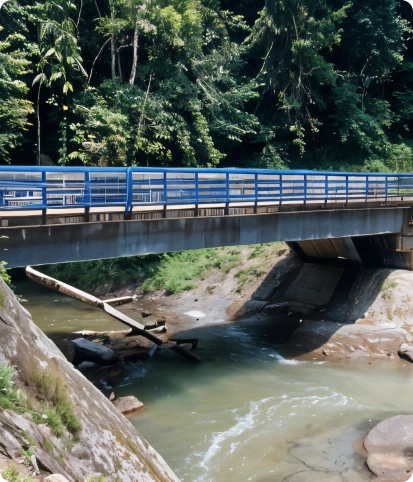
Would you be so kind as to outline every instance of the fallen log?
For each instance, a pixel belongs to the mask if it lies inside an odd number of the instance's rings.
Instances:
[[[172,338],[174,339],[169,339],[169,342],[175,342],[177,346],[183,344],[190,344],[192,345],[191,348],[192,351],[196,349],[198,344],[198,339],[194,338],[188,339],[182,339]]]
[[[203,360],[197,355],[191,351],[190,351],[186,349],[180,345],[176,345],[171,347],[170,348],[170,349],[182,355],[183,356],[192,360],[199,363]]]
[[[122,297],[104,300],[103,301],[108,304],[112,306],[115,306],[130,303],[134,301],[135,300],[134,297],[130,296],[124,296],[126,297]]]
[[[26,269],[26,275],[33,281],[46,287],[50,288],[84,302],[101,309],[118,320],[131,328],[135,333],[144,337],[150,340],[159,346],[163,343],[162,340],[157,337],[149,331],[144,328],[146,327],[124,314],[114,308],[107,303],[94,296],[59,281],[33,269],[29,265]]]

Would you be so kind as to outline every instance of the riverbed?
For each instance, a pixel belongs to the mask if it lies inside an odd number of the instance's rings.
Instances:
[[[412,413],[413,385],[413,365],[399,360],[376,361],[371,363],[347,360],[343,363],[311,361],[301,362],[285,360],[278,353],[276,328],[267,322],[258,320],[225,324],[220,322],[185,330],[183,337],[199,339],[197,353],[204,363],[196,365],[168,350],[158,350],[152,359],[125,365],[125,377],[112,385],[117,396],[136,395],[146,406],[129,420],[164,458],[183,482],[304,481],[353,482],[374,480],[366,467],[361,440],[380,421],[397,414]],[[27,281],[17,283],[16,291],[29,301],[23,304],[31,313],[36,324],[59,345],[73,332],[86,329],[100,331],[124,329],[122,325],[101,311]]]

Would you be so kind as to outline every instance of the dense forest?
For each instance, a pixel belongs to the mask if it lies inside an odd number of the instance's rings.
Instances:
[[[243,166],[281,169],[296,168],[372,171],[413,171],[413,9],[403,0],[144,0],[9,0],[0,8],[0,163],[7,164],[32,165],[51,161],[58,165],[125,166]]]

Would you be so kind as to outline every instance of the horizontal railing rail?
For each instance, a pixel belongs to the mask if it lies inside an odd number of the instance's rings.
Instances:
[[[413,197],[413,174],[351,173],[292,170],[288,171],[249,169],[141,168],[136,167],[122,168],[62,167],[36,166],[0,166],[0,210],[22,210],[56,208],[85,208],[111,206],[123,206],[126,212],[131,212],[135,206],[197,205],[243,203],[263,203],[296,204],[365,201],[385,201]]]

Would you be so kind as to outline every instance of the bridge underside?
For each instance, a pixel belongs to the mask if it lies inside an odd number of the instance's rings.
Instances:
[[[405,266],[413,266],[410,260],[411,253],[399,251],[410,246],[411,227],[408,221],[411,209],[393,207],[380,209],[330,210],[319,211],[192,218],[183,218],[79,223],[73,224],[0,228],[0,236],[6,236],[1,243],[4,250],[3,258],[10,268],[63,262],[80,261],[213,247],[257,244],[278,241],[296,242],[309,256],[340,257],[363,262],[363,253],[357,240],[365,236],[386,236],[389,252],[405,258]],[[377,249],[383,249],[376,243]]]
[[[406,208],[403,212],[403,222],[400,232],[392,234],[379,234],[368,236],[363,236],[297,241],[288,244],[298,254],[307,258],[325,258],[329,259],[340,258],[346,259],[358,262],[362,264],[366,267],[386,267],[413,270],[413,232],[412,211]]]

